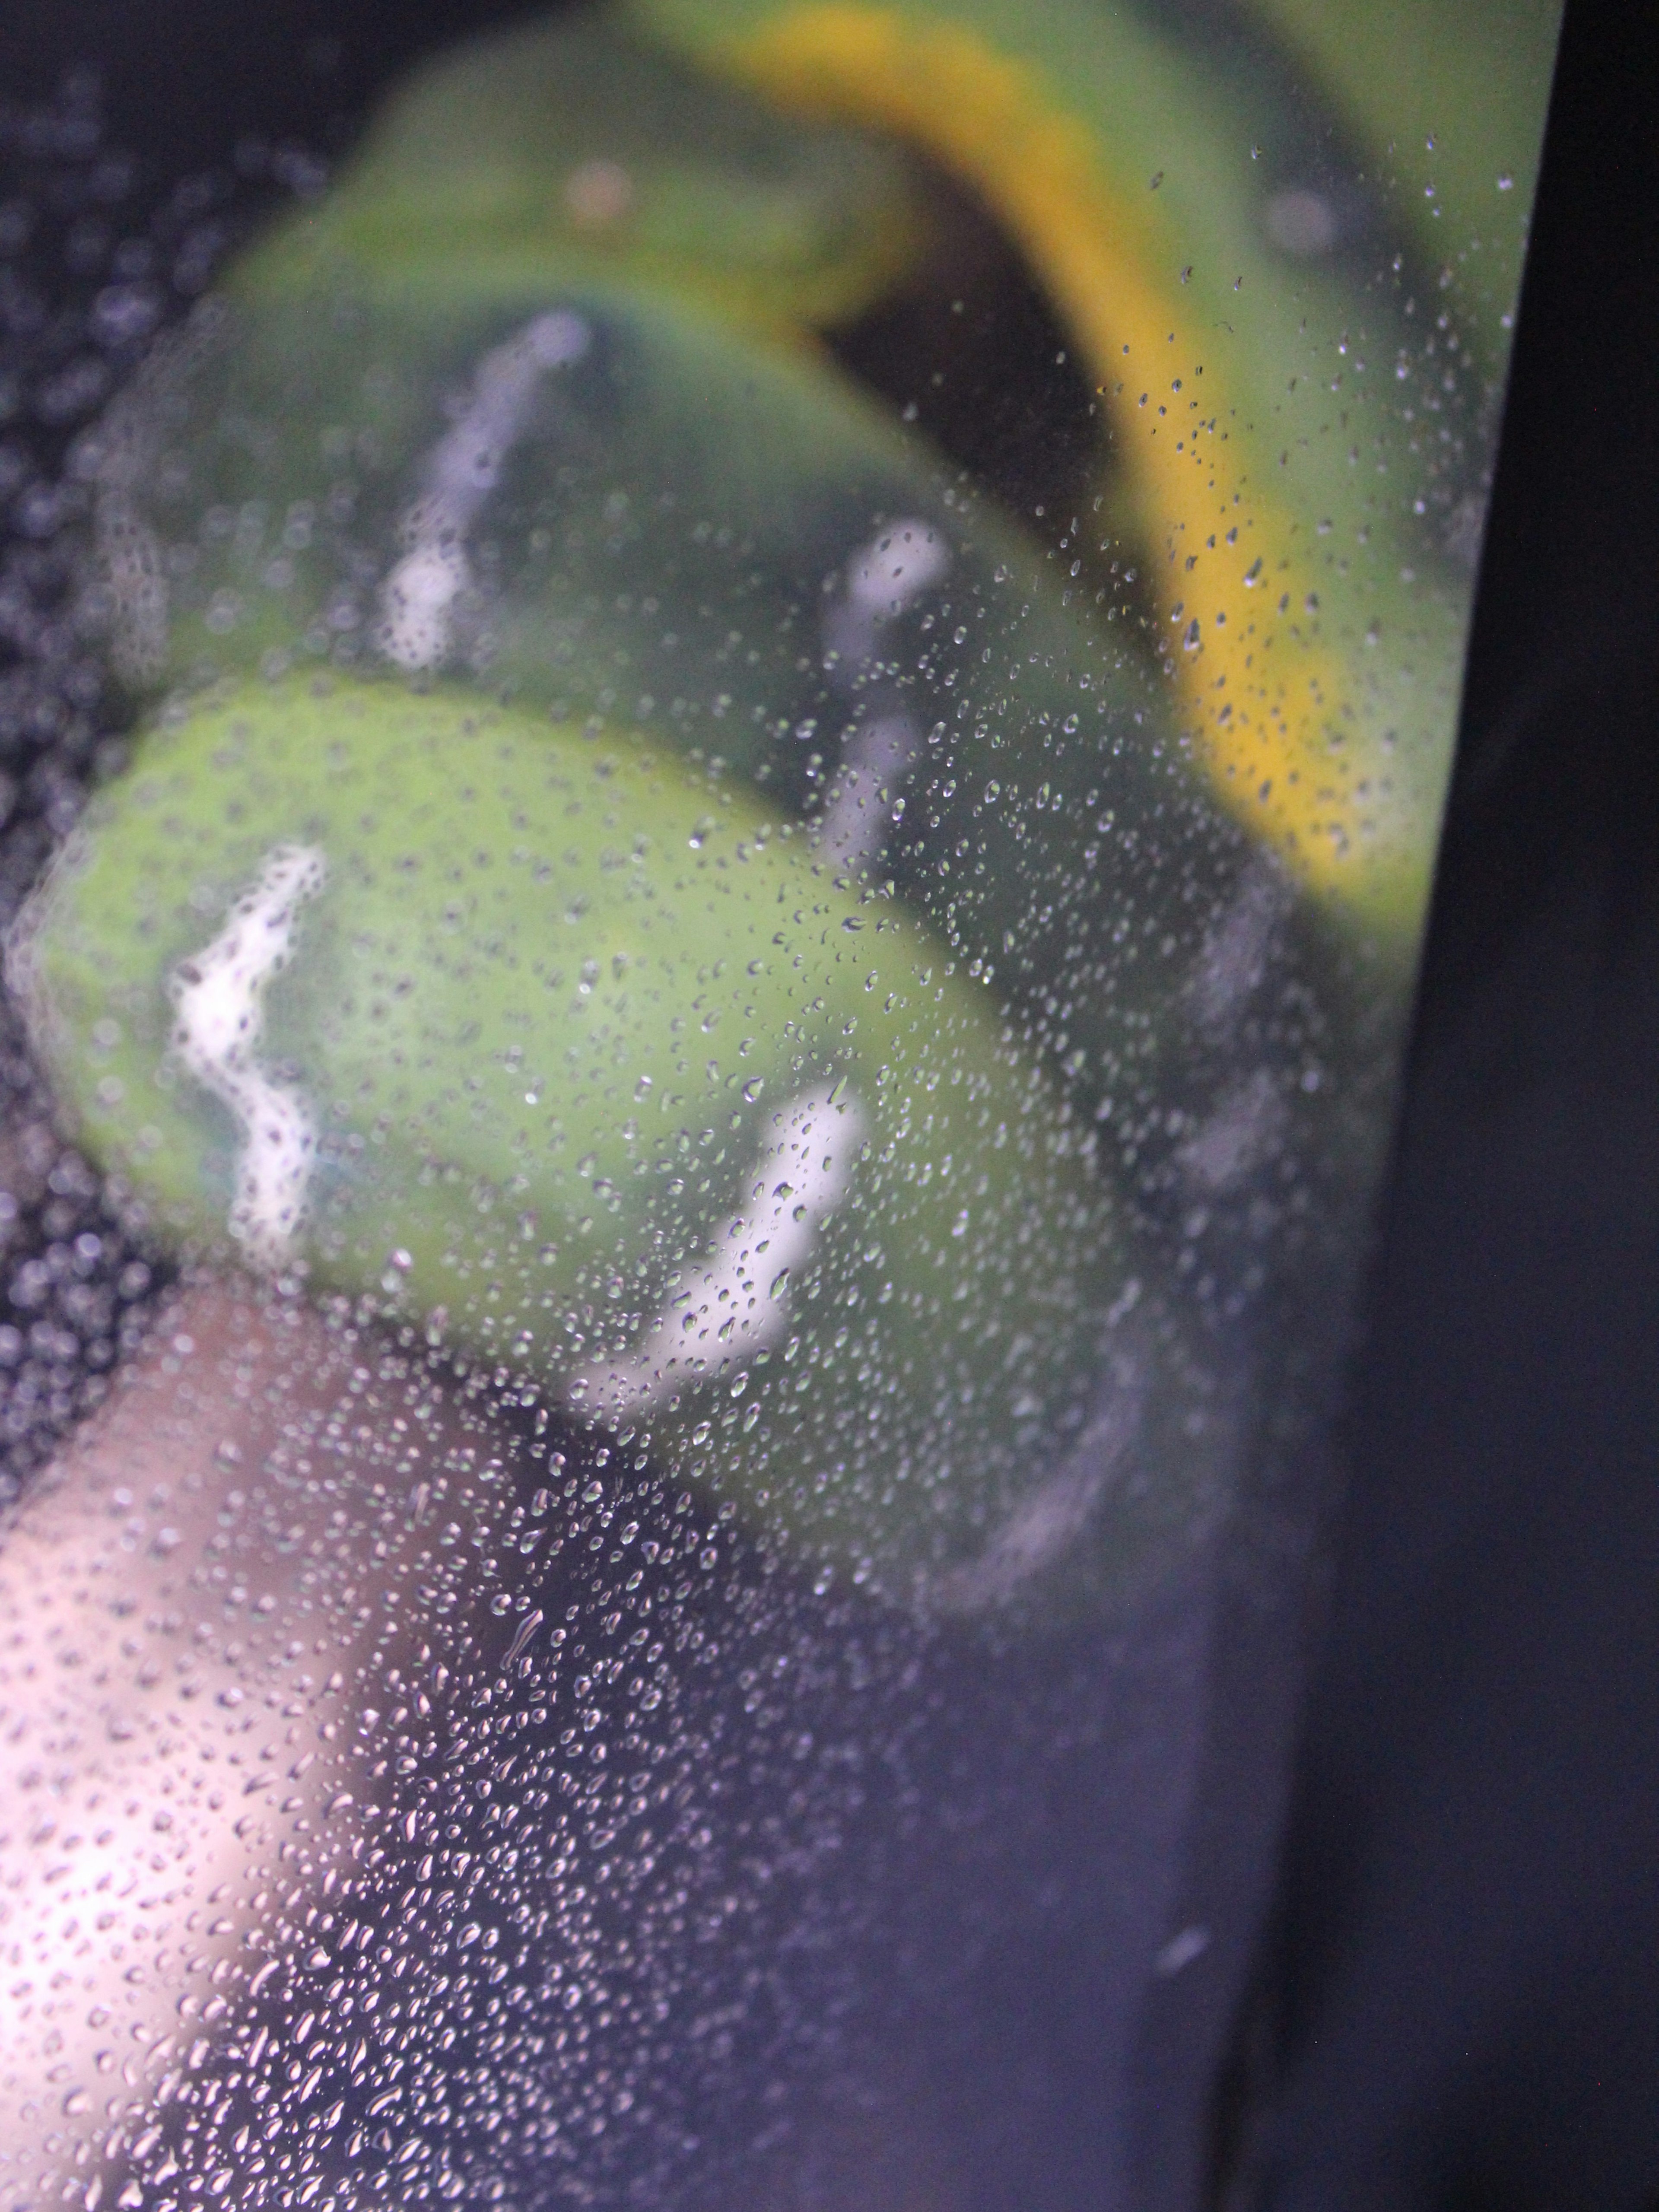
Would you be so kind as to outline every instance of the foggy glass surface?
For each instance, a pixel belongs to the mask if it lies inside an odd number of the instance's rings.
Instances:
[[[243,156],[280,199],[233,253],[184,198],[127,237],[120,168],[83,94],[4,122],[0,474],[11,514],[3,614],[7,1121],[0,1136],[7,1528],[0,1553],[0,2171],[8,2205],[640,2204],[958,2209],[1124,2202],[1131,2045],[1148,1985],[1204,1966],[1209,1927],[1171,1924],[1202,1747],[1217,1593],[1273,1548],[1238,1534],[1333,1395],[1384,1152],[1446,769],[1555,21],[1552,10],[1398,9],[1386,58],[1372,17],[1340,4],[773,9],[762,0],[646,0],[517,25],[434,55],[390,91],[336,175],[291,150]],[[17,271],[40,224],[60,225],[64,321]],[[1312,1531],[1290,1512],[1262,1603],[1294,1591]]]

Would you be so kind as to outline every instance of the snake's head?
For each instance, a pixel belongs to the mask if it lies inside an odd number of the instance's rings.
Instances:
[[[352,266],[379,287],[487,294],[562,274],[647,281],[701,295],[738,319],[781,331],[826,326],[854,316],[888,292],[923,252],[925,226],[912,164],[900,148],[853,128],[806,126],[647,42],[617,19],[588,16],[496,33],[418,72],[386,106],[355,163],[323,204],[303,210],[240,268],[234,288],[246,295],[307,286],[330,267]]]

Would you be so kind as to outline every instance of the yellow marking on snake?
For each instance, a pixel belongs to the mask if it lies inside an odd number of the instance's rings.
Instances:
[[[1370,908],[1394,905],[1398,887],[1384,881],[1402,856],[1367,849],[1358,703],[1352,672],[1322,637],[1316,601],[1296,542],[1304,526],[1251,483],[1248,463],[1231,444],[1223,380],[1201,369],[1204,349],[1147,272],[1173,258],[1172,243],[1107,179],[1089,125],[1066,112],[1036,69],[1002,55],[961,25],[918,22],[893,9],[827,3],[789,9],[726,49],[732,67],[771,98],[803,113],[885,127],[912,140],[981,197],[1021,246],[1098,379],[1143,529],[1157,556],[1159,609],[1167,651],[1200,756],[1222,802],[1316,893]]]

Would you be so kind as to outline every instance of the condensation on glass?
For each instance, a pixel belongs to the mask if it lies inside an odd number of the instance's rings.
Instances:
[[[105,331],[59,483],[12,488],[16,542],[56,549],[59,621],[97,657],[104,747],[69,755],[16,878],[5,967],[21,1103],[4,1140],[11,1433],[66,1430],[0,1547],[0,2191],[8,2206],[641,2204],[961,2209],[1118,2200],[1128,2041],[1150,1978],[1202,1969],[1206,1930],[1169,1924],[1204,1716],[1206,1628],[1243,1475],[1327,1393],[1380,1167],[1445,773],[1553,29],[1552,13],[1267,0],[1254,8],[646,0],[519,26],[437,55],[392,90],[332,182],[289,156],[294,195],[188,311],[168,312],[143,240],[83,246]],[[94,1413],[32,1413],[80,1359],[110,1371]],[[50,420],[48,373],[0,395]]]

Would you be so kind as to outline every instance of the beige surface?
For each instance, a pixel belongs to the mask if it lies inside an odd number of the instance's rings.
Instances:
[[[372,1340],[246,1285],[197,1287],[185,1294],[0,1541],[0,2195],[58,2197],[70,2171],[114,2176],[183,2073],[200,2065],[276,1967],[292,1905],[377,1844],[386,1762],[374,1754],[374,1680],[401,1656],[408,1635],[403,1583],[429,1544],[423,1512],[434,1479],[454,1492],[481,1462],[479,1425]]]

